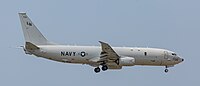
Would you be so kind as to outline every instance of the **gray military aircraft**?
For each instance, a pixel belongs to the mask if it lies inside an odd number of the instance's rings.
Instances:
[[[184,59],[182,58],[174,52],[165,49],[149,48],[142,48],[122,47],[112,47],[107,43],[100,41],[101,46],[78,46],[60,45],[49,42],[42,34],[33,23],[26,14],[27,13],[20,12],[19,15],[25,40],[25,46],[22,46],[26,54],[34,55],[38,57],[42,57],[48,59],[60,62],[68,63],[81,64],[87,64],[93,66],[91,67],[95,67],[94,70],[97,73],[101,71],[105,71],[108,69],[122,69],[123,66],[146,65],[149,66],[165,66],[165,72],[168,72],[168,67],[172,67],[177,64],[184,61]]]

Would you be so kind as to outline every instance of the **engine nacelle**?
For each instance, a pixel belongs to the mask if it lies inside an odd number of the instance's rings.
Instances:
[[[119,65],[124,66],[134,66],[135,64],[135,59],[132,57],[123,57],[119,58]]]

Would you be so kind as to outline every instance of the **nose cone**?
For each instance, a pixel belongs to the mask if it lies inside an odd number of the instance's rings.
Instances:
[[[179,63],[183,62],[185,60],[181,57],[179,57]]]

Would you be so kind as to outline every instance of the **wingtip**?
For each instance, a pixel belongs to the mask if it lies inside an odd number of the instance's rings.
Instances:
[[[99,43],[102,43],[102,41],[99,41]]]
[[[17,14],[26,14],[26,12],[20,12]]]
[[[98,42],[100,43],[104,43],[106,42],[100,41]]]
[[[102,41],[98,41],[102,44],[109,44],[107,43]]]

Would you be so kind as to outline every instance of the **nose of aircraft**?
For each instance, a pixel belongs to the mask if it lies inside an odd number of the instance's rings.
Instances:
[[[185,60],[181,57],[179,57],[179,63],[184,61]]]

